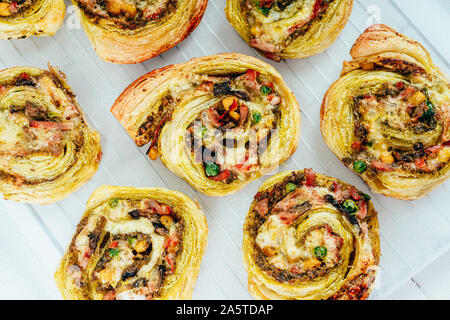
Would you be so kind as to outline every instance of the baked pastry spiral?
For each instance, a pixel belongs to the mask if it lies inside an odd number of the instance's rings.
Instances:
[[[101,300],[190,299],[200,267],[202,256],[206,247],[208,230],[205,218],[198,205],[181,193],[160,188],[141,188],[102,186],[95,191],[88,201],[86,211],[82,219],[55,275],[56,282],[64,298],[76,300]]]
[[[350,51],[353,61],[345,62],[341,76],[330,88],[324,98],[321,111],[321,128],[324,140],[333,152],[350,168],[359,174],[374,191],[395,198],[412,200],[422,197],[450,176],[450,93],[448,80],[434,64],[428,52],[417,42],[384,25],[372,25],[357,40]]]
[[[355,300],[366,299],[370,292],[377,273],[380,252],[379,243],[379,232],[377,214],[368,195],[359,191],[354,187],[336,179],[315,173],[311,168],[299,171],[286,171],[272,177],[263,184],[254,198],[244,224],[243,253],[245,266],[248,273],[248,287],[251,294],[259,299],[336,299]]]
[[[288,58],[304,58],[322,52],[332,44],[345,26],[352,10],[353,0],[227,0],[225,12],[228,20],[246,42],[267,58],[277,61]]]
[[[49,66],[49,71],[28,67],[16,67],[0,71],[0,191],[6,199],[31,203],[42,204],[50,203],[63,199],[82,185],[94,175],[102,155],[99,134],[90,128],[66,80],[65,75],[56,68]]]
[[[0,0],[0,39],[12,39],[23,38],[31,36],[51,36],[60,28],[63,22],[65,13],[65,5],[63,0]]]
[[[183,40],[197,27],[201,20],[207,5],[207,0],[104,0],[72,0],[77,9],[77,13],[88,37],[100,57],[109,62],[123,64],[139,63],[156,56],[170,49]]]
[[[159,155],[164,165],[195,188],[208,195],[220,196],[234,192],[289,158],[296,149],[300,131],[300,114],[298,104],[293,94],[283,81],[279,73],[269,65],[255,58],[238,54],[221,54],[194,59],[183,64],[169,66],[144,75],[129,86],[120,96],[111,109],[112,113],[125,128],[138,146],[150,143],[149,155],[154,161]]]

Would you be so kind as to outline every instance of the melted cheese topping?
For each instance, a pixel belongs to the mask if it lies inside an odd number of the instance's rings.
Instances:
[[[292,33],[292,28],[298,26],[302,26],[309,22],[313,14],[315,0],[297,0],[292,3],[282,11],[274,4],[266,17],[254,4],[254,8],[251,12],[251,32],[265,43],[271,43],[277,47],[278,51],[287,46],[286,42],[288,38]]]
[[[295,225],[288,225],[283,222],[278,215],[272,214],[264,223],[260,228],[255,241],[258,246],[266,255],[267,252],[269,263],[279,269],[288,270],[295,268],[302,270],[307,270],[311,268],[316,267],[323,262],[328,266],[336,265],[339,261],[338,242],[338,238],[330,233],[326,228],[320,226],[307,232],[302,243]],[[327,250],[327,254],[321,262],[315,257],[314,248],[324,246]],[[320,211],[314,214],[320,215]]]

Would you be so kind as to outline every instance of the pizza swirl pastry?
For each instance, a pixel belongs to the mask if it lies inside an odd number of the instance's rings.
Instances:
[[[0,191],[6,199],[41,204],[51,203],[63,199],[82,185],[94,175],[102,155],[99,134],[90,128],[63,74],[57,69],[49,66],[49,71],[28,67],[17,67],[0,71]]]
[[[198,205],[181,193],[160,188],[138,188],[103,186],[94,192],[88,201],[86,211],[82,219],[55,275],[56,282],[64,298],[76,300],[140,300],[163,299],[190,299],[200,267],[202,256],[206,246],[208,229],[205,218]]]
[[[159,155],[163,164],[198,190],[209,195],[221,196],[236,191],[289,158],[296,149],[300,131],[300,113],[297,101],[276,70],[269,65],[255,58],[237,54],[221,54],[191,60],[183,64],[170,66],[156,70],[138,79],[127,88],[116,101],[111,111],[128,132],[139,147],[149,143],[149,155],[154,161]]]
[[[101,58],[109,62],[123,64],[139,63],[156,56],[170,49],[183,40],[197,27],[201,20],[207,5],[207,0],[72,0],[76,6],[78,15],[85,30],[97,53]]]
[[[228,20],[246,42],[267,58],[277,61],[288,58],[304,58],[322,52],[333,43],[346,24],[352,10],[353,0],[227,0],[225,12]]]
[[[243,246],[244,261],[248,274],[248,287],[251,294],[257,299],[336,299],[355,300],[366,299],[370,292],[377,273],[379,258],[379,232],[377,214],[370,200],[370,196],[359,191],[354,187],[336,179],[315,173],[311,168],[300,171],[287,171],[276,175],[266,181],[255,196],[245,220]]]
[[[324,139],[333,152],[350,168],[359,174],[375,192],[401,199],[413,200],[422,197],[450,176],[450,93],[448,80],[433,63],[427,51],[417,42],[384,25],[373,25],[360,36],[351,50],[352,61],[345,62],[341,77],[330,88],[324,98],[321,113],[321,126]]]
[[[12,39],[23,38],[31,36],[52,36],[62,25],[65,13],[65,5],[63,0],[0,0],[0,39]]]

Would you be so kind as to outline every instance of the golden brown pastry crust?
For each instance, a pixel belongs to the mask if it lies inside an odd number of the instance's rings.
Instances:
[[[63,0],[35,0],[33,4],[24,10],[10,16],[0,16],[0,39],[15,39],[33,36],[51,36],[60,28],[63,22],[65,13],[65,5]]]
[[[56,68],[49,66],[49,71],[30,67],[16,67],[0,71],[0,191],[6,199],[38,204],[46,204],[61,200],[73,192],[89,180],[96,172],[102,155],[100,143],[100,135],[90,127],[67,82],[64,74]]]
[[[327,4],[326,1],[319,0],[309,1],[307,5],[310,9],[305,20],[298,21],[281,17],[273,22],[280,26],[282,19],[287,20],[287,25],[282,25],[279,31],[273,31],[287,40],[274,48],[273,49],[270,41],[256,41],[254,40],[269,32],[264,32],[264,28],[256,29],[254,24],[249,21],[248,14],[249,10],[256,10],[256,4],[251,5],[251,0],[227,0],[225,11],[227,19],[246,42],[258,50],[261,54],[270,59],[277,61],[281,59],[296,58],[304,58],[321,52],[327,49],[336,39],[345,26],[352,11],[353,4],[353,0],[335,0]],[[249,2],[253,9],[249,9],[248,4]],[[271,10],[277,5],[274,3]],[[295,23],[298,25],[291,25]]]
[[[255,298],[268,300],[285,299],[309,300],[332,299],[355,300],[367,299],[371,291],[378,269],[380,253],[379,230],[377,214],[368,196],[355,188],[337,179],[314,173],[311,168],[297,171],[286,171],[278,174],[265,181],[256,194],[248,212],[244,226],[243,250],[244,262],[248,275],[248,290]],[[353,207],[347,201],[356,206],[355,212],[346,211]]]
[[[344,62],[341,77],[329,89],[324,98],[321,110],[321,130],[325,141],[330,148],[348,167],[353,168],[352,162],[360,150],[358,134],[353,124],[358,117],[366,119],[364,127],[372,136],[379,135],[372,141],[362,141],[362,150],[380,150],[373,159],[366,159],[369,165],[366,171],[360,173],[361,178],[376,192],[399,199],[414,200],[424,196],[450,176],[450,145],[450,93],[448,80],[433,62],[428,52],[417,42],[384,25],[372,25],[357,40],[351,49],[352,61]],[[371,99],[377,103],[384,100],[385,106],[396,106],[390,111],[376,109],[377,120],[371,117],[372,113],[358,111],[359,115],[354,113],[355,104],[367,106]],[[396,101],[393,105],[385,101]]]
[[[185,64],[173,65],[150,72],[135,81],[121,94],[110,110],[139,146],[143,146],[153,139],[153,144],[157,147],[163,164],[198,190],[209,195],[220,196],[234,192],[242,188],[251,181],[259,177],[290,157],[297,148],[300,126],[300,114],[298,104],[293,94],[283,81],[280,74],[272,67],[255,58],[234,53],[232,54],[222,54],[193,59]],[[194,161],[185,146],[187,141],[185,135],[192,123],[206,110],[220,102],[222,95],[216,96],[212,92],[212,82],[231,81],[225,75],[231,75],[235,78],[241,74],[246,75],[248,70],[260,73],[260,77],[274,86],[274,98],[280,98],[278,106],[269,106],[274,110],[279,110],[279,116],[272,121],[278,129],[271,137],[267,148],[259,157],[259,165],[251,171],[245,172],[239,168],[237,178],[228,183],[208,178],[201,163]],[[264,96],[258,90],[254,94],[254,101],[239,100],[243,105],[248,104],[248,111],[241,140],[249,139],[250,129],[258,130],[257,124],[253,124],[252,114],[257,108],[254,102],[258,99],[268,99],[272,95]],[[153,130],[149,137],[147,133],[146,124]],[[153,135],[158,122],[157,137]],[[262,116],[261,124],[269,117]],[[264,107],[269,105],[265,101]]]
[[[77,1],[73,0],[78,16],[87,35],[100,58],[106,61],[119,64],[130,64],[139,63],[156,56],[170,49],[185,39],[198,25],[202,18],[208,2],[207,0],[177,0],[175,9],[160,20],[149,22],[144,26],[133,29],[123,29],[107,19],[96,17],[92,19],[87,16],[81,8],[77,5]]]
[[[103,186],[94,191],[88,201],[85,213],[55,275],[55,281],[64,299],[72,300],[131,299],[140,299],[144,298],[160,300],[191,299],[195,283],[198,275],[203,254],[206,248],[208,231],[206,220],[200,207],[182,193],[161,188],[139,188],[108,186]],[[118,265],[126,255],[119,240],[119,244],[111,245],[115,240],[125,237],[124,243],[134,247],[138,255],[142,252],[137,247],[135,238],[151,237],[150,265],[153,261],[158,261],[153,268],[147,268],[146,263],[124,280],[125,269],[122,275],[122,281],[114,285],[113,291],[97,289],[99,273],[99,263],[107,267],[107,262],[101,261],[111,248],[118,249],[112,261]],[[160,263],[158,259],[163,259],[162,254],[167,255],[172,237],[170,232],[167,239],[163,244],[157,239],[162,237],[155,228],[162,223],[167,226],[166,222],[162,221],[163,217],[170,217],[171,224],[176,218],[183,222],[177,243],[181,246],[173,263],[173,271],[165,275],[157,292],[152,292],[152,271]],[[161,215],[152,212],[149,217],[142,213],[135,213],[140,215],[138,219],[132,219],[133,213],[126,213],[121,202],[126,201],[140,201],[144,199],[155,200],[159,205],[172,207],[171,213]],[[89,247],[92,251],[86,263],[78,263],[77,250],[84,246],[83,235],[89,240]],[[89,234],[84,231],[89,227],[90,219],[94,219],[92,230]],[[147,219],[153,215],[157,216],[157,222],[149,223]]]

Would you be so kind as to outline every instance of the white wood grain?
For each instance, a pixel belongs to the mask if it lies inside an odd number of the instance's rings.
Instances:
[[[252,197],[266,177],[252,183],[239,193],[221,198],[208,197],[199,193],[164,167],[160,161],[151,162],[145,155],[145,150],[137,148],[108,110],[124,87],[142,74],[165,65],[182,62],[193,57],[223,52],[237,52],[257,56],[256,52],[247,46],[225,19],[223,11],[225,0],[210,0],[204,19],[191,36],[173,49],[153,59],[137,65],[122,66],[105,63],[97,57],[82,29],[71,29],[73,17],[68,15],[64,26],[54,37],[7,41],[0,41],[0,68],[22,65],[45,67],[48,61],[64,71],[91,123],[101,133],[104,157],[97,175],[85,186],[60,203],[44,206],[32,206],[0,200],[0,270],[10,277],[0,279],[0,299],[17,298],[32,299],[37,298],[52,299],[60,297],[53,283],[53,272],[83,212],[87,199],[94,189],[103,184],[138,186],[159,186],[178,190],[199,201],[204,209],[210,230],[208,247],[194,293],[194,299],[251,299],[246,288],[246,275],[241,258],[242,225]],[[291,60],[278,63],[267,61],[280,71],[300,102],[302,117],[302,129],[298,151],[282,166],[283,170],[311,167],[318,171],[344,180],[367,192],[367,186],[354,174],[340,163],[323,142],[319,128],[319,109],[323,95],[331,83],[338,78],[343,60],[349,59],[348,50],[359,34],[372,22],[377,19],[422,42],[446,73],[449,69],[447,58],[450,51],[448,41],[440,41],[449,33],[449,1],[392,0],[356,0],[350,21],[337,41],[324,53],[302,60]],[[388,298],[448,298],[448,285],[439,279],[449,279],[450,213],[447,205],[450,192],[450,182],[448,181],[430,195],[419,201],[407,202],[374,195],[374,203],[379,212],[382,251],[381,270],[371,299]],[[434,19],[422,19],[424,13]]]

